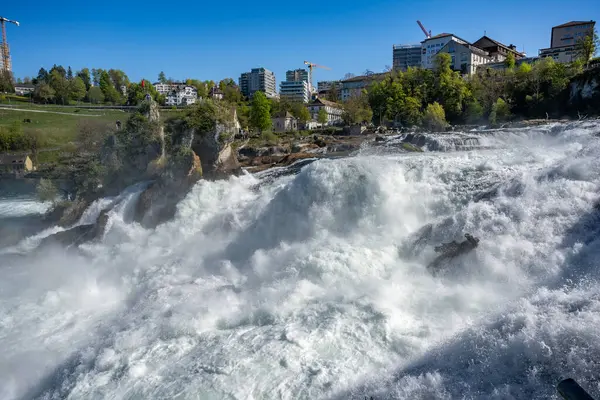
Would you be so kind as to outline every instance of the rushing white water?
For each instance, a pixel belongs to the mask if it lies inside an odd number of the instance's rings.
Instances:
[[[410,399],[496,398],[557,399],[554,386],[562,378],[572,376],[595,395],[600,392],[597,374],[600,369],[600,286],[598,280],[598,236],[600,216],[593,207],[600,196],[599,124],[587,123],[552,132],[552,126],[495,133],[486,139],[495,149],[444,153],[366,155],[313,162],[295,175],[271,178],[247,176],[218,182],[199,182],[179,205],[176,218],[152,231],[144,229],[127,218],[136,196],[130,193],[111,212],[109,229],[102,241],[83,245],[80,252],[47,249],[1,264],[0,303],[0,399],[40,398],[265,399],[393,398]],[[467,231],[482,239],[477,250],[448,263],[446,272],[434,277],[424,268],[435,256],[430,244],[414,252],[415,232],[432,222],[432,244],[458,238]]]

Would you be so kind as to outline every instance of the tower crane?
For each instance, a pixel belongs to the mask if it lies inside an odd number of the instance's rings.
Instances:
[[[309,89],[311,93],[313,89],[312,79],[313,69],[314,68],[320,68],[328,70],[331,70],[331,68],[324,66],[319,65],[308,61],[304,61],[304,64],[308,66],[309,68]]]
[[[20,25],[18,21],[10,20],[6,18],[0,16],[0,22],[2,33],[2,41],[0,42],[0,46],[1,56],[0,54],[1,67],[6,71],[11,71],[11,61],[9,47],[7,40],[6,29],[6,23],[10,23],[14,24],[18,27]]]
[[[420,20],[417,20],[417,22],[419,26],[424,33],[427,39],[431,38],[431,30],[427,31],[426,29],[423,25]]]

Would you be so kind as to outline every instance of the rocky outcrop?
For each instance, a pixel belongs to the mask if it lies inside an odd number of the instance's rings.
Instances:
[[[600,107],[600,66],[591,69],[576,77],[569,83],[569,104],[570,108],[577,112],[584,113],[598,114]]]
[[[141,193],[135,208],[134,215],[134,220],[147,228],[153,228],[171,219],[175,216],[177,204],[183,199],[191,188],[198,180],[202,178],[202,167],[200,158],[191,149],[179,148],[177,152],[171,156],[161,174],[145,191]]]
[[[66,201],[56,204],[44,217],[44,221],[50,224],[55,224],[61,227],[67,227],[76,223],[81,217],[89,205],[89,203],[85,200],[80,198],[73,201]]]
[[[42,240],[38,248],[43,248],[49,246],[60,246],[64,247],[75,246],[101,238],[104,235],[109,218],[108,213],[109,210],[103,210],[94,224],[79,225],[74,227],[54,234],[47,237]]]

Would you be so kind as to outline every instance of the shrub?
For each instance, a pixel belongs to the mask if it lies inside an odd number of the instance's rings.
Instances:
[[[39,182],[36,188],[38,199],[43,202],[50,201],[55,202],[57,198],[58,194],[58,190],[54,184],[49,180],[42,178]]]
[[[511,115],[509,106],[505,101],[500,98],[498,98],[496,102],[492,105],[492,109],[489,116],[489,122],[492,124],[496,124],[499,122],[505,121],[509,119]]]
[[[423,122],[425,127],[432,130],[439,131],[444,130],[448,125],[445,116],[445,112],[442,106],[439,103],[435,102],[428,105],[425,111]]]

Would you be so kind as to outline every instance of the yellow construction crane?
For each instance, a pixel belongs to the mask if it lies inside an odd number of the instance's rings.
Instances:
[[[20,25],[18,21],[10,20],[0,16],[0,22],[2,33],[2,42],[0,42],[0,49],[1,53],[0,58],[1,63],[0,67],[6,71],[11,71],[11,61],[9,47],[7,40],[6,29],[6,23],[12,23],[18,26]]]
[[[312,93],[314,87],[312,81],[313,68],[320,68],[328,70],[331,70],[331,68],[306,61],[303,63],[309,67],[309,89]]]

